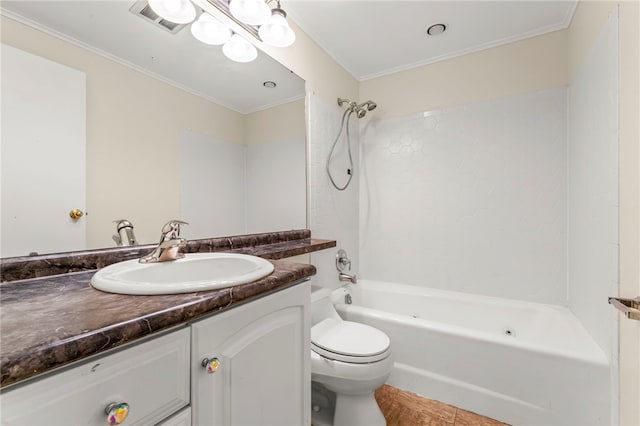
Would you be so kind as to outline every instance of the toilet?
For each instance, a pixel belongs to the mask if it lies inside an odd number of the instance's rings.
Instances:
[[[312,396],[312,425],[317,426],[385,426],[386,422],[374,397],[374,391],[385,383],[393,367],[393,360],[390,347],[390,340],[386,334],[375,328],[364,324],[343,320],[336,311],[331,301],[331,292],[325,288],[312,287],[311,310],[311,364]]]

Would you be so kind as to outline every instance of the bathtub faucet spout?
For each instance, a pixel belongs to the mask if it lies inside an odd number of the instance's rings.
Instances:
[[[346,274],[344,273],[340,273],[339,276],[339,281],[343,281],[350,282],[354,284],[357,283],[357,278],[355,274],[353,275]]]

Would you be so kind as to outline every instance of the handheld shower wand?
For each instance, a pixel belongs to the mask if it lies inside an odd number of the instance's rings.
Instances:
[[[341,191],[346,189],[350,183],[354,173],[350,141],[349,120],[353,112],[360,119],[365,117],[367,112],[373,110],[378,106],[375,102],[368,100],[359,104],[355,101],[344,98],[337,98],[338,106],[343,107],[346,103],[347,107],[342,115],[342,119],[340,125],[340,129],[331,149],[326,162],[326,167],[327,173],[332,184],[335,188]],[[346,127],[347,145],[347,149],[349,161],[349,167],[347,171],[348,178],[346,183],[342,186],[338,186],[334,180],[330,170],[330,164],[336,146],[345,127]]]

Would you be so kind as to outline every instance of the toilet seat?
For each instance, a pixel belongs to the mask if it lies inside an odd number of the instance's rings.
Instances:
[[[363,324],[331,318],[326,318],[311,328],[311,349],[322,357],[348,363],[363,364],[376,362],[387,358],[390,353],[390,341],[387,335],[376,328]]]

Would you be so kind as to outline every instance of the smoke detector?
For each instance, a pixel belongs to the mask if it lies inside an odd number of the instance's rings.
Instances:
[[[437,23],[439,24],[434,24],[428,27],[427,31],[427,35],[432,36],[438,35],[443,33],[446,29],[446,25],[445,24]]]

